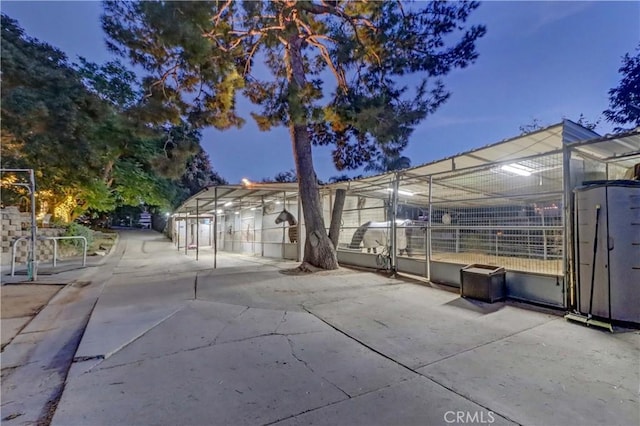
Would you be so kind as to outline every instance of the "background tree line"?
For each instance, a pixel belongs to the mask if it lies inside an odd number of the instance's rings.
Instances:
[[[169,210],[207,184],[225,182],[211,167],[208,156],[200,144],[201,132],[179,117],[169,117],[155,106],[141,88],[135,74],[116,61],[99,65],[80,58],[73,64],[63,52],[48,44],[28,36],[14,19],[2,14],[2,35],[1,58],[2,75],[1,118],[2,168],[26,168],[36,170],[37,212],[52,212],[57,220],[70,221],[85,213],[96,215],[102,212],[111,212],[122,206],[141,206]],[[27,200],[25,189],[7,184],[17,177],[4,173],[1,198],[4,205],[20,204]]]

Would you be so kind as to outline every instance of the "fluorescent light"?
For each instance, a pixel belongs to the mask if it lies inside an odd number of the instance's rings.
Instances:
[[[231,206],[233,203],[232,202],[228,202],[223,205],[226,207]]]
[[[276,201],[275,204],[279,205],[280,203],[281,205],[281,201]]]
[[[402,190],[398,190],[398,194],[408,196],[414,196],[415,194],[411,192]],[[381,191],[383,192],[387,191],[388,192],[393,192],[393,189],[389,188],[386,188],[388,189]]]
[[[524,166],[514,163],[515,164],[506,165],[502,165],[501,168],[502,170],[506,171],[522,176],[530,176],[532,171],[532,170]]]
[[[254,211],[256,210],[256,207],[253,207],[249,210]]]
[[[219,209],[217,211],[218,215],[219,214],[223,213],[223,210]]]
[[[238,211],[236,211],[235,214],[238,215],[241,213]]]

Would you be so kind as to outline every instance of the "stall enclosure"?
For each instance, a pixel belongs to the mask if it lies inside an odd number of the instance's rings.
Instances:
[[[615,143],[607,142],[597,134],[566,119],[561,123],[527,134],[420,166],[361,179],[324,185],[320,188],[326,227],[330,224],[334,193],[338,188],[347,190],[337,249],[340,264],[403,272],[425,277],[431,281],[460,287],[460,270],[471,263],[506,268],[507,297],[545,305],[564,308],[575,305],[575,278],[573,236],[573,189],[586,180],[615,178],[624,175],[640,154],[640,139],[637,132]],[[226,251],[301,261],[305,235],[296,183],[210,187],[198,193],[177,210],[174,235],[178,235],[177,247],[189,247],[191,235],[201,235],[180,228],[180,221],[192,222],[191,215],[211,214],[215,229],[213,246]]]
[[[178,250],[195,250],[198,259],[200,248],[212,247],[214,255],[214,262],[218,250],[229,252],[295,260],[300,260],[300,245],[304,240],[304,233],[299,206],[296,184],[286,183],[252,183],[248,182],[242,185],[224,185],[205,188],[187,200],[175,211],[172,217],[173,240]],[[280,216],[284,219],[276,221]]]
[[[368,267],[385,268],[422,276],[432,281],[459,287],[461,267],[471,264],[478,264],[503,267],[507,270],[507,289],[509,297],[552,306],[566,307],[568,278],[565,256],[566,201],[568,197],[565,186],[565,145],[599,136],[568,120],[544,129],[435,162],[395,172],[330,186],[347,188],[348,193],[338,251],[341,263]]]

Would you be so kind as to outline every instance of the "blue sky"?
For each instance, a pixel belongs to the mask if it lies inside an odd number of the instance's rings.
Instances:
[[[634,51],[640,40],[640,2],[504,2],[490,1],[482,3],[473,15],[472,22],[487,25],[487,35],[477,43],[479,59],[473,66],[450,73],[444,81],[452,96],[446,104],[417,127],[404,154],[410,157],[414,166],[515,136],[519,133],[519,127],[536,119],[543,124],[552,124],[567,118],[576,120],[581,113],[594,122],[608,106],[608,91],[621,80],[618,72],[623,54]],[[29,35],[58,47],[74,59],[78,54],[96,63],[112,59],[105,46],[99,21],[101,2],[21,2],[1,1],[2,12],[17,20]],[[242,177],[258,180],[294,168],[289,133],[283,127],[267,133],[259,132],[246,110],[247,124],[241,129],[222,132],[210,129],[204,131],[202,145],[209,154],[214,169],[232,183],[238,183]],[[318,177],[323,180],[339,174],[332,165],[329,149],[315,148],[314,160]],[[596,131],[602,134],[610,133],[612,126],[602,120]]]

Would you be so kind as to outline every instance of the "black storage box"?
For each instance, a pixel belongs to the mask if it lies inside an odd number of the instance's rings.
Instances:
[[[505,269],[501,267],[477,264],[470,264],[461,269],[461,277],[460,296],[475,299],[490,303],[506,298],[506,290]]]

